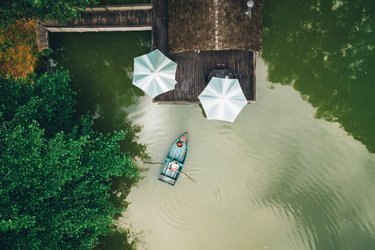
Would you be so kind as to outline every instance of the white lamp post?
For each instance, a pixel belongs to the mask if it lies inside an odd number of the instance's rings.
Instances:
[[[251,10],[254,5],[254,1],[253,0],[249,0],[248,2],[247,0],[247,7],[248,7],[245,11],[245,15],[249,16],[250,19],[251,17]]]

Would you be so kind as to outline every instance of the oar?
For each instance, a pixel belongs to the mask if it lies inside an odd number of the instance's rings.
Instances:
[[[196,181],[191,177],[183,171],[174,170],[177,172],[184,175],[185,176],[192,181],[196,183]],[[143,161],[143,163],[150,164],[155,164],[162,165],[165,163],[161,162],[155,162],[147,161]]]
[[[161,164],[165,164],[161,162],[155,162],[147,161],[143,161],[143,163],[150,164],[156,164],[160,165]]]
[[[177,172],[182,174],[192,181],[196,183],[196,181],[184,172],[182,171],[174,170],[177,171]]]

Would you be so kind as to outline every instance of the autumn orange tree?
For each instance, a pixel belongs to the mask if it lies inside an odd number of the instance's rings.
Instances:
[[[35,31],[36,21],[34,20],[30,20],[25,23],[18,21],[11,25],[6,28],[0,29],[0,74],[4,77],[23,78],[32,73],[35,65],[37,56]]]

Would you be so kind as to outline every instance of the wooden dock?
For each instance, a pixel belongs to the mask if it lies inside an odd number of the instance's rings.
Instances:
[[[154,102],[161,103],[174,103],[178,104],[191,103],[198,103],[199,101],[198,96],[208,84],[210,72],[214,69],[221,68],[225,68],[232,72],[234,78],[238,79],[246,98],[250,102],[255,101],[256,92],[255,89],[255,52],[244,50],[230,50],[216,51],[187,52],[182,52],[173,54],[169,54],[169,58],[176,62],[177,64],[176,80],[177,82],[175,90],[167,92],[154,98]]]
[[[67,23],[62,23],[55,20],[50,20],[45,22],[46,29],[51,32],[87,32],[110,31],[125,31],[148,30],[152,30],[153,19],[152,18],[152,4],[138,4],[134,5],[126,5],[99,7],[87,8],[82,14],[81,18],[75,19]]]
[[[183,104],[190,103],[199,103],[198,95],[201,93],[208,83],[209,79],[209,75],[212,70],[219,68],[226,68],[238,79],[248,103],[256,101],[256,78],[255,74],[256,62],[256,52],[248,49],[205,50],[201,48],[201,50],[193,50],[174,53],[169,50],[170,41],[173,37],[168,37],[169,34],[178,34],[175,30],[172,33],[169,29],[177,26],[169,22],[174,22],[175,17],[171,19],[170,16],[174,16],[175,9],[168,13],[168,0],[153,0],[154,7],[153,42],[153,49],[158,49],[164,53],[172,60],[177,63],[176,79],[177,83],[175,89],[166,93],[160,95],[153,99],[154,102],[159,103]],[[187,31],[179,28],[181,33],[191,31],[189,26]],[[182,8],[184,7],[175,5],[174,8]],[[191,39],[193,39],[194,34],[191,34]],[[174,3],[178,2],[178,0],[174,0]]]
[[[244,49],[236,44],[231,48],[223,50],[208,48],[202,48],[192,51],[181,51],[174,53],[169,53],[170,47],[169,34],[176,34],[176,30],[170,31],[171,27],[186,35],[184,32],[196,32],[189,26],[186,31],[178,25],[185,23],[178,21],[174,13],[177,9],[185,7],[176,5],[176,0],[169,0],[174,3],[171,15],[168,14],[169,9],[168,0],[152,0],[152,4],[143,4],[111,6],[87,8],[81,18],[73,20],[67,23],[62,23],[52,20],[45,22],[44,27],[38,27],[38,34],[39,48],[48,48],[48,32],[85,32],[118,31],[150,30],[152,33],[152,49],[158,49],[171,59],[177,63],[177,67],[176,78],[177,84],[175,89],[156,97],[153,101],[159,103],[199,103],[198,96],[203,90],[208,83],[210,71],[220,68],[224,68],[232,73],[233,77],[238,79],[248,102],[252,102],[256,100],[255,76],[256,58],[256,52],[249,49]],[[227,34],[223,33],[221,38],[224,42]],[[261,4],[257,12],[261,13]],[[179,22],[177,26],[174,22]],[[257,38],[260,42],[262,38]],[[201,1],[199,0],[189,0],[192,1]],[[194,33],[189,36],[193,37]]]

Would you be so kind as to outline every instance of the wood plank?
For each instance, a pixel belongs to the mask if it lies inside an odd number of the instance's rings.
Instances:
[[[46,29],[55,30],[51,28],[103,28],[126,27],[151,27],[153,24],[153,10],[148,6],[145,8],[137,8],[130,6],[128,8],[124,8],[120,10],[114,10],[110,8],[103,11],[89,11],[83,12],[81,17],[70,21],[66,23],[64,23],[54,20],[47,20],[45,23]]]
[[[134,10],[148,10],[152,9],[153,5],[151,4],[134,4],[130,5],[116,5],[110,6],[112,5],[107,6],[95,7],[89,7],[85,9],[86,12],[103,11],[115,11]]]
[[[153,0],[153,21],[152,48],[155,49],[157,48],[162,52],[167,55],[168,53],[168,0]]]
[[[37,50],[40,52],[44,50],[49,48],[49,40],[48,31],[40,21],[39,19],[37,22],[36,32],[36,36]]]
[[[254,70],[255,56],[254,52],[246,50],[226,50],[222,51],[201,51],[200,53],[194,52],[184,52],[169,54],[169,57],[178,64],[176,75],[177,84],[175,90],[170,91],[154,98],[154,102],[167,103],[198,103],[199,101],[198,96],[206,86],[209,80],[208,77],[209,73],[214,69],[218,67],[218,64],[225,64],[225,67],[233,73],[235,77],[232,77],[238,79],[245,96],[249,102],[255,101],[255,77]]]
[[[168,0],[153,0],[151,9],[149,5],[127,6],[122,6],[121,8],[101,7],[84,12],[81,18],[73,20],[65,24],[60,23],[55,20],[50,20],[45,24],[47,29],[52,32],[75,32],[98,31],[122,31],[145,30],[152,30],[152,49],[158,49],[178,64],[176,75],[177,84],[175,90],[170,91],[154,98],[154,102],[179,104],[186,103],[195,103],[199,102],[198,96],[206,86],[209,80],[208,76],[211,71],[222,64],[235,75],[233,78],[237,78],[246,97],[249,102],[253,102],[256,98],[255,81],[255,76],[256,56],[255,52],[243,49],[221,50],[189,51],[174,53],[169,53],[168,38]],[[43,37],[39,38],[43,41]]]
[[[54,27],[56,28],[51,27],[47,28],[48,31],[53,32],[76,32],[80,33],[85,32],[118,32],[123,31],[121,32],[130,31],[151,31],[153,27],[149,26],[142,26],[140,27],[95,27],[97,28],[89,27],[62,27]]]

